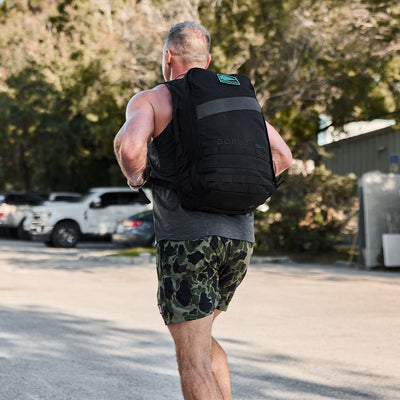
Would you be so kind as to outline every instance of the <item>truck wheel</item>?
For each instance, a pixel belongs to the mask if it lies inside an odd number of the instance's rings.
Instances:
[[[24,221],[23,219],[19,225],[18,224],[17,232],[17,236],[19,239],[26,240],[30,240],[30,236],[29,232],[24,229]]]
[[[75,223],[68,221],[64,221],[66,222],[61,222],[56,225],[53,230],[52,237],[52,242],[56,248],[57,247],[70,248],[75,247],[79,239],[80,232],[78,227]]]

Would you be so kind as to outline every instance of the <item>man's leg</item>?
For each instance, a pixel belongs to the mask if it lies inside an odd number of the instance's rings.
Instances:
[[[231,400],[231,390],[230,373],[229,369],[228,360],[225,352],[218,342],[212,337],[212,351],[211,360],[212,370],[215,378],[219,387],[224,400]],[[219,310],[214,311],[214,320],[222,312]]]
[[[157,247],[157,270],[159,283],[158,294],[158,302],[161,314],[170,331],[175,343],[178,364],[183,392],[185,400],[231,400],[230,377],[226,354],[211,334],[213,321],[221,310],[226,310],[232,298],[236,288],[244,278],[251,255],[252,243],[211,236],[190,241],[160,241]],[[184,321],[194,315],[199,319],[189,321]],[[204,248],[213,250],[204,252]],[[224,260],[223,266],[219,261]],[[207,315],[214,310],[213,314]]]
[[[226,369],[227,365],[225,353],[215,340],[211,336],[212,325],[214,318],[214,314],[197,320],[170,324],[168,326],[175,343],[178,366],[181,379],[182,390],[185,400],[226,400],[230,399],[230,389],[229,387],[228,397],[224,397],[221,388],[226,394],[229,383],[229,369],[228,372],[228,383],[221,381],[226,375]]]

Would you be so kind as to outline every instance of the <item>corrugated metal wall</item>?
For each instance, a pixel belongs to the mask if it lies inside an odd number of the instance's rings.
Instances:
[[[333,156],[329,159],[322,159],[324,164],[335,173],[344,175],[353,172],[360,178],[365,172],[377,170],[385,173],[392,172],[400,172],[399,164],[400,154],[400,132],[394,131],[390,126],[383,129],[331,143],[324,146],[325,150]]]

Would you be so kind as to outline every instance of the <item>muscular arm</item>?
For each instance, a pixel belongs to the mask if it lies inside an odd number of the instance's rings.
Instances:
[[[292,162],[292,156],[291,151],[277,131],[267,122],[266,122],[270,144],[275,173],[277,175],[281,174],[285,170],[291,166]]]
[[[135,186],[140,185],[144,182],[147,157],[147,144],[152,138],[154,131],[154,110],[149,98],[149,92],[142,92],[132,98],[128,104],[126,112],[126,121],[117,134],[114,140],[114,150],[119,164],[123,173],[131,184]]]

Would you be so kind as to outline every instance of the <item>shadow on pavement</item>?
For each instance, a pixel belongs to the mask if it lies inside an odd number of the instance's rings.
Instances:
[[[0,308],[0,400],[116,400],[149,399],[182,400],[172,341],[167,333],[141,329],[124,329],[105,320],[83,318],[44,308],[27,307],[23,308]],[[346,372],[350,382],[359,382],[356,386],[336,384],[333,376],[331,385],[320,383],[317,376],[314,381],[307,378],[301,378],[301,373],[294,377],[293,371],[306,371],[308,361],[278,354],[259,352],[247,342],[220,339],[222,344],[227,344],[232,374],[233,397],[238,400],[255,399],[287,400],[292,399],[336,399],[385,400],[389,398],[381,396],[378,389],[374,392],[364,387],[363,376],[351,377],[351,371]],[[385,391],[397,390],[385,385]],[[380,377],[380,385],[386,382]],[[324,368],[323,361],[313,360],[320,363]],[[338,369],[345,367],[337,365]]]
[[[153,331],[117,328],[106,321],[80,318],[46,309],[27,308],[23,309],[0,308],[0,399],[5,400],[29,400],[33,399],[48,400],[66,399],[74,400],[167,399],[178,399],[180,395],[180,387],[172,345],[168,335]]]
[[[238,343],[235,351],[235,345],[228,351],[231,373],[233,398],[242,400],[249,399],[287,400],[291,399],[318,400],[322,399],[353,400],[381,400],[396,399],[400,389],[399,385],[394,385],[391,377],[380,375],[378,369],[376,374],[353,371],[350,366],[325,360],[313,359],[311,355],[309,359],[298,358],[276,353],[259,351],[249,348],[245,342]],[[223,345],[231,340],[219,339]],[[313,376],[313,371],[317,371]]]

